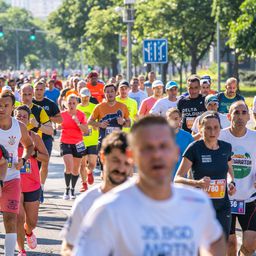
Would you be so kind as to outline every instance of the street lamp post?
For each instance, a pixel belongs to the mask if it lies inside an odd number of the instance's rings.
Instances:
[[[132,26],[134,22],[134,8],[135,0],[124,0],[125,7],[124,11],[123,20],[124,23],[127,23],[127,80],[130,81],[132,77],[132,43],[131,34]]]

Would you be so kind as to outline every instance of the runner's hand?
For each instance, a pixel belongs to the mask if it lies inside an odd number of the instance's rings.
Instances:
[[[120,117],[117,118],[117,123],[122,126],[122,124],[123,126],[125,122],[124,118]]]
[[[100,123],[99,126],[99,127],[104,129],[108,127],[107,126],[110,124],[106,121],[104,121]]]
[[[39,125],[38,121],[33,117],[34,118],[30,118],[30,123],[31,123],[33,127],[38,127]]]
[[[14,163],[16,170],[20,170],[22,168],[23,164],[23,161],[20,157],[17,164],[16,162],[15,165]]]
[[[209,185],[210,185],[210,181],[211,181],[210,177],[204,176],[206,177],[201,178],[203,179],[198,180],[198,184],[200,188],[204,189],[208,189]]]
[[[229,185],[228,183],[228,194],[231,196],[235,194],[236,192],[236,186],[235,188],[234,184],[230,183]]]

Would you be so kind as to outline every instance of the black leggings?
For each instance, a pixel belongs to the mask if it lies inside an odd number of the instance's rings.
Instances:
[[[222,227],[224,234],[226,238],[227,241],[229,236],[231,225],[231,219],[232,221],[231,214],[231,209],[229,208],[226,208],[222,209],[215,210],[216,212],[216,216],[218,220]]]

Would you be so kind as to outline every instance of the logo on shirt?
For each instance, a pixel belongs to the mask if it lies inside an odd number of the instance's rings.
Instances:
[[[211,155],[203,155],[201,156],[202,158],[202,163],[211,163],[212,162],[212,158]]]
[[[10,136],[7,138],[9,138],[8,142],[10,145],[14,145],[16,141],[16,136]]]

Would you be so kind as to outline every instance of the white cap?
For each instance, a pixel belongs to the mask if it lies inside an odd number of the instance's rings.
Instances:
[[[89,89],[87,88],[82,88],[79,94],[81,95],[79,96],[86,97],[91,97],[91,93]]]
[[[164,87],[164,85],[162,81],[160,80],[155,80],[152,84],[152,88],[154,88],[160,86]]]

